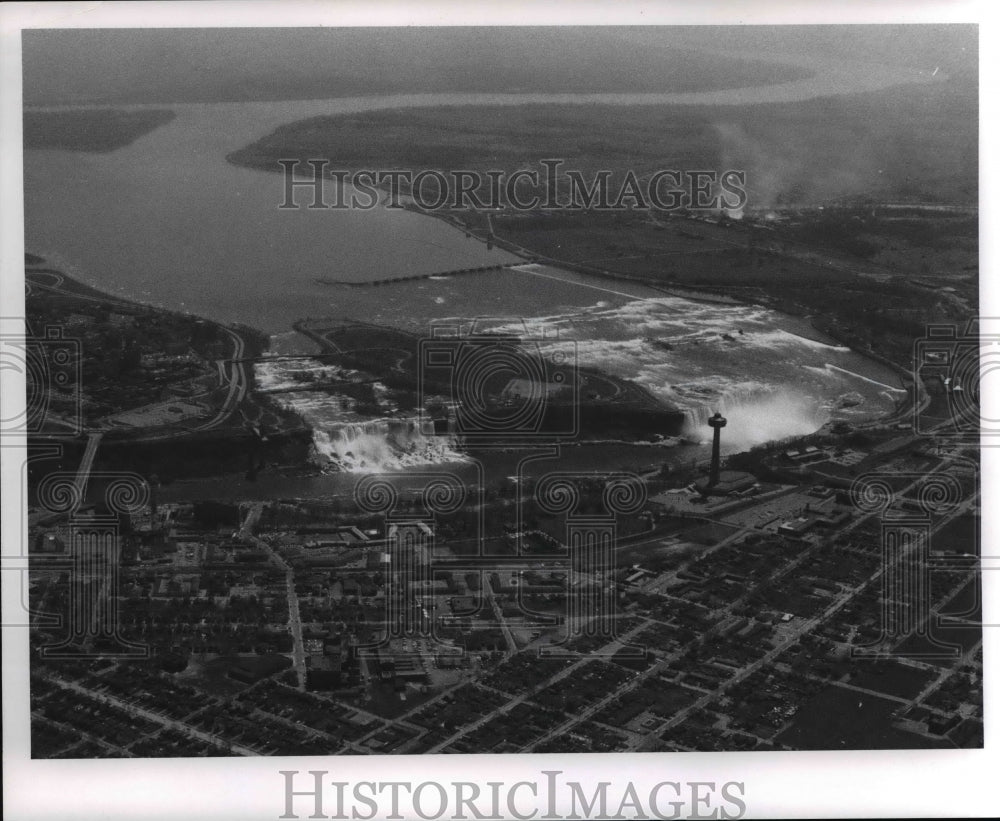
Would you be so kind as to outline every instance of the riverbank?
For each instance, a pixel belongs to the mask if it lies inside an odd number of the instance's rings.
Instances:
[[[246,363],[260,357],[270,344],[267,335],[242,325],[230,325],[106,294],[53,268],[39,254],[26,254],[26,312],[31,327],[59,328],[69,359],[61,367],[71,381],[38,386],[43,414],[29,436],[29,448],[42,454],[58,443],[60,455],[52,460],[40,459],[50,469],[73,468],[87,448],[93,446],[95,470],[130,470],[162,477],[220,473],[237,466],[252,473],[263,463],[296,454],[306,456],[312,431],[296,417],[255,396],[253,372]]]

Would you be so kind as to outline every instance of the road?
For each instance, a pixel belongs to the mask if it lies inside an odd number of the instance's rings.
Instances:
[[[819,615],[805,621],[788,634],[785,639],[762,657],[739,671],[734,677],[722,684],[712,692],[698,699],[672,716],[663,728],[665,730],[678,725],[693,713],[719,698],[724,693],[756,672],[764,666],[770,664],[787,649],[800,641],[803,636],[812,631],[883,574],[886,569],[881,563],[870,576],[839,594]],[[814,552],[815,548],[808,551],[774,575],[771,580],[785,575],[802,562],[806,555]],[[839,535],[846,534],[878,514],[871,514],[857,519],[841,531]],[[901,497],[924,480],[921,476],[897,494]],[[936,470],[941,469],[947,464],[947,460],[943,460]],[[917,548],[915,544],[907,551],[907,555]],[[903,561],[906,557],[902,555],[898,561]]]
[[[293,637],[293,664],[298,680],[297,688],[301,691],[305,690],[307,670],[299,602],[295,587],[295,571],[269,543],[258,538],[252,534],[263,508],[263,502],[256,502],[251,505],[239,533],[240,538],[249,541],[259,548],[267,552],[275,563],[284,570],[286,583],[286,594],[288,606],[288,625]]]
[[[880,564],[869,577],[838,594],[820,614],[804,621],[785,635],[784,639],[758,659],[740,669],[732,678],[700,696],[691,704],[675,713],[661,728],[660,733],[682,723],[691,715],[717,700],[720,696],[764,667],[771,664],[784,652],[817,627],[883,574],[887,569]],[[678,648],[641,673],[604,697],[526,746],[523,751],[530,751],[596,715],[614,700],[626,694],[645,679],[665,669],[691,646],[690,642]],[[761,586],[775,583],[792,572],[822,548],[817,545],[806,549],[792,561],[780,567],[764,582],[718,611],[716,624],[700,638],[713,636],[734,612],[744,606],[750,595]],[[652,735],[648,737],[630,738],[629,749],[641,749],[655,744],[658,738]],[[839,532],[844,536],[878,514],[873,514],[856,519]],[[925,477],[920,477],[899,492],[900,497],[916,487]],[[950,460],[944,459],[933,472],[942,470],[950,464]],[[966,510],[973,500],[965,500],[958,510]],[[923,698],[935,688],[928,687],[918,698]],[[746,529],[725,541],[730,542],[750,529]],[[571,673],[576,666],[560,673],[560,678]],[[645,619],[640,627],[645,627],[650,621]],[[941,676],[937,684],[948,676]]]
[[[224,738],[210,734],[181,721],[173,719],[113,696],[93,690],[78,683],[50,676],[49,681],[63,689],[79,693],[126,712],[130,712],[150,721],[217,746],[228,747],[239,755],[250,756],[261,755],[257,751],[234,743]]]
[[[503,633],[509,654],[513,655],[518,652],[518,648],[506,620],[501,607],[496,600],[491,580],[487,578],[484,583],[483,590]]]
[[[97,432],[89,433],[88,442],[74,480],[75,491],[77,495],[76,498],[82,501],[85,497],[87,484],[97,451],[103,437],[103,432]]]
[[[242,337],[232,329],[220,326],[231,338],[234,348],[231,357],[222,363],[220,372],[223,376],[224,381],[228,381],[228,390],[227,395],[215,417],[203,424],[192,429],[197,431],[214,429],[226,421],[244,399],[250,384],[246,363],[243,357],[246,345]],[[228,365],[228,373],[224,372]]]
[[[229,359],[218,362],[220,387],[228,386],[226,398],[214,417],[201,425],[190,429],[173,429],[144,436],[140,434],[134,437],[135,441],[152,441],[187,436],[193,431],[211,430],[226,422],[243,400],[252,383],[246,363],[252,361],[244,358],[246,346],[242,336],[234,329],[216,323],[217,327],[229,336],[233,344],[233,352]],[[65,278],[56,271],[27,271],[26,279],[31,286],[74,299],[133,310],[142,306],[138,303],[105,295],[95,296],[65,286]],[[53,277],[50,282],[39,281],[40,276]],[[164,310],[168,314],[181,315],[177,312]]]

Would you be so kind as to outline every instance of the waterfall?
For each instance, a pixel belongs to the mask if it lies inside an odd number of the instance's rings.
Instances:
[[[412,418],[387,418],[360,422],[329,423],[314,429],[314,446],[318,457],[326,463],[348,472],[383,472],[414,466],[461,460],[463,458],[453,437],[429,434],[421,431],[417,420]]]
[[[721,412],[728,421],[722,432],[723,449],[730,452],[746,449],[765,442],[810,433],[820,428],[830,417],[829,411],[820,400],[792,388],[753,384],[749,385],[735,385],[712,396],[706,391],[685,392],[685,415],[684,436],[695,441],[709,441],[711,434],[707,421],[716,411]]]
[[[286,360],[274,358],[257,362],[255,370],[257,384],[281,407],[294,411],[313,429],[313,460],[321,466],[344,471],[369,473],[398,470],[408,467],[466,460],[455,437],[422,432],[415,417],[391,416],[363,421],[353,410],[354,399],[336,392],[310,390],[316,383],[350,375],[346,370],[314,360]],[[381,384],[372,385],[376,400],[380,400],[386,389]],[[383,413],[392,413],[393,407],[383,407]]]
[[[694,402],[683,409],[686,418],[685,431],[690,435],[707,430],[707,421],[716,411],[728,415],[772,395],[775,391],[775,387],[768,385],[733,385],[724,389],[711,398],[707,398],[702,391],[698,397],[688,394],[686,398]]]

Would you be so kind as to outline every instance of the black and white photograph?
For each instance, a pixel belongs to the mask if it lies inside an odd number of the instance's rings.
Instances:
[[[897,762],[984,762],[989,539],[982,494],[998,409],[980,386],[999,350],[1000,324],[981,302],[980,223],[980,25],[948,18],[844,22],[662,21],[606,16],[602,24],[473,24],[383,16],[341,25],[332,2],[322,24],[253,21],[253,4],[157,4],[111,25],[88,25],[82,2],[48,18],[34,3],[3,62],[4,107],[15,109],[5,148],[1,355],[5,667],[22,681],[26,763],[38,767],[165,767],[182,793],[185,775],[253,765],[269,797],[258,818],[744,818],[778,812],[734,766],[695,780],[679,772],[685,753],[750,754],[711,761],[818,761],[804,754],[884,755]],[[423,760],[474,775],[415,777]],[[489,770],[522,760],[540,764],[517,778]],[[199,24],[183,7],[220,5],[225,11]],[[920,814],[902,795],[872,811]],[[604,762],[584,780],[571,769],[575,760]]]

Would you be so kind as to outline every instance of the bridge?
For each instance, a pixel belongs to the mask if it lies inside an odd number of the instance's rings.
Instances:
[[[375,280],[359,281],[343,281],[324,278],[316,278],[315,282],[325,285],[356,287],[375,287],[397,283],[432,279],[438,277],[448,277],[503,270],[525,263],[519,262],[455,269],[444,271],[400,276]]]

